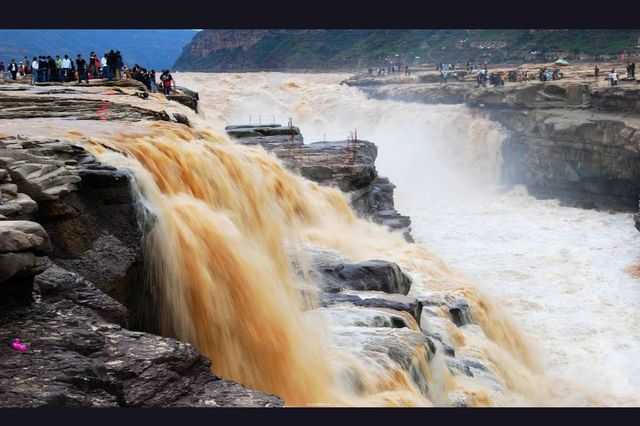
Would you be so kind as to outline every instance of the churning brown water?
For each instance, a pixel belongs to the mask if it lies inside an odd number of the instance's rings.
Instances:
[[[465,393],[470,404],[541,403],[539,379],[529,370],[535,363],[521,335],[500,312],[433,254],[380,226],[355,217],[342,193],[307,181],[288,172],[277,159],[260,148],[242,147],[211,131],[176,130],[175,125],[157,122],[143,132],[121,129],[106,139],[92,138],[93,150],[104,160],[131,168],[135,172],[141,197],[156,220],[147,238],[148,276],[160,288],[163,332],[192,343],[212,358],[215,372],[254,388],[281,395],[288,405],[415,405],[447,404],[449,392]],[[298,286],[304,285],[294,273],[287,247],[304,245],[334,249],[352,261],[382,258],[396,261],[416,278],[416,284],[435,290],[457,291],[471,302],[480,328],[472,343],[461,335],[452,337],[460,351],[467,350],[488,365],[508,393],[486,389],[483,384],[452,376],[441,358],[428,359],[426,346],[406,344],[410,368],[402,368],[376,345],[376,335],[369,336],[370,330],[352,333],[334,332],[322,315],[306,315],[302,312],[315,302],[301,299]],[[415,323],[412,331],[388,329],[378,333],[394,332],[400,345],[420,328]],[[349,353],[349,347],[359,338],[368,349],[358,354]],[[411,370],[421,375],[429,390],[420,389]],[[104,150],[104,145],[126,154],[126,158]],[[293,253],[293,257],[304,258],[304,253]]]
[[[428,205],[439,191],[466,195],[469,179],[487,186],[497,179],[501,135],[495,125],[456,106],[434,109],[418,117],[426,122],[434,142],[428,156],[411,155],[423,148],[409,135],[426,127],[416,123],[415,106],[357,98],[358,108],[348,101],[356,93],[336,84],[339,76],[217,75],[179,75],[185,85],[201,92],[203,118],[187,112],[193,129],[171,123],[101,124],[101,129],[46,123],[47,132],[77,140],[103,161],[132,169],[140,201],[148,212],[146,244],[147,274],[159,294],[163,333],[191,342],[212,359],[214,372],[254,388],[280,395],[288,405],[367,405],[408,406],[449,405],[461,397],[470,405],[528,405],[563,404],[567,387],[548,385],[547,372],[531,344],[502,307],[422,245],[406,243],[401,236],[355,216],[342,192],[307,181],[287,171],[277,159],[260,148],[240,146],[230,141],[222,131],[222,124],[237,124],[248,111],[256,120],[251,108],[270,104],[283,113],[291,112],[309,141],[307,129],[319,140],[321,128],[345,130],[342,140],[353,123],[370,126],[371,139],[392,154],[380,155],[380,165],[401,188],[409,188]],[[318,308],[312,296],[301,297],[299,289],[316,287],[309,274],[298,275],[291,264],[308,265],[310,256],[319,253],[350,261],[385,259],[398,263],[415,280],[411,292],[417,296],[439,294],[468,299],[477,323],[457,328],[444,310],[436,307],[418,324],[406,317],[409,328],[359,327],[352,324],[371,321],[370,312],[351,307]],[[456,357],[480,361],[489,371],[474,370],[473,376],[451,372],[440,348],[431,359],[419,338],[421,329],[440,333],[456,351]],[[428,168],[434,172],[416,186],[415,167]],[[391,148],[389,134],[406,141]],[[586,397],[577,403],[599,403]]]

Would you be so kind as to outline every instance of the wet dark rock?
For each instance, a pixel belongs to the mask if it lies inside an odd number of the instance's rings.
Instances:
[[[12,253],[0,253],[0,310],[9,307],[26,305],[32,301],[33,284],[34,276],[44,270],[50,262],[46,257],[39,256],[32,252],[14,252]]]
[[[355,211],[361,216],[399,231],[408,241],[413,242],[410,232],[410,217],[399,214],[394,207],[393,193],[395,186],[386,178],[378,176],[375,164],[377,153],[377,146],[369,141],[359,140],[326,141],[304,144],[300,130],[294,126],[266,125],[238,125],[226,127],[226,132],[239,143],[250,145],[259,144],[277,155],[287,167],[298,172],[301,176],[323,185],[335,187],[350,195],[351,203]]]
[[[0,139],[0,166],[7,168],[10,185],[14,185],[18,195],[33,202],[35,208],[23,208],[30,205],[24,201],[20,209],[10,213],[10,219],[28,219],[38,222],[50,239],[50,258],[59,265],[77,273],[131,308],[139,303],[142,285],[135,275],[142,265],[141,241],[142,235],[137,217],[142,213],[134,197],[129,172],[99,163],[82,148],[63,140],[9,137]],[[42,271],[43,260],[37,254],[15,254],[9,264],[22,276],[31,269]]]
[[[396,364],[396,368],[406,371],[412,381],[425,397],[429,398],[429,386],[422,366],[428,363],[433,357],[435,353],[435,346],[430,338],[419,332],[407,328],[359,329],[355,332],[352,328],[346,327],[335,332],[333,338],[340,345],[346,345],[353,351],[374,360],[380,356],[386,357]],[[358,377],[358,371],[348,371],[344,373],[349,375],[349,382],[355,384],[355,391],[362,382]],[[390,368],[386,362],[380,368]]]
[[[364,298],[354,294],[340,293],[320,293],[319,297],[321,306],[329,306],[341,303],[347,303],[356,306],[378,308],[384,308],[399,311],[403,311],[409,313],[416,321],[419,325],[422,309],[422,304],[419,300],[403,295],[379,295]]]
[[[77,168],[77,174],[81,180],[77,190],[72,191],[56,200],[41,201],[35,217],[44,227],[51,237],[53,245],[52,259],[65,268],[78,273],[118,299],[126,301],[126,291],[127,275],[130,269],[141,262],[140,242],[141,234],[138,222],[138,207],[134,198],[129,175],[122,170],[96,164]]]
[[[261,145],[267,149],[282,146],[299,146],[303,145],[303,138],[299,128],[294,126],[284,126],[276,124],[267,124],[263,125],[236,125],[228,126],[224,129],[230,137],[234,139],[239,143],[246,145]]]
[[[466,358],[454,358],[448,357],[446,360],[447,365],[450,370],[455,370],[464,374],[470,377],[474,377],[474,371],[485,373],[489,375],[494,375],[486,366],[475,360]]]
[[[455,325],[459,327],[467,324],[471,324],[475,322],[472,313],[471,309],[467,301],[463,299],[459,299],[448,303],[447,305],[450,316]]]
[[[172,94],[166,96],[168,100],[177,102],[197,112],[198,103],[198,99],[187,94]]]
[[[403,273],[399,266],[391,262],[379,260],[373,260],[354,264],[328,264],[318,265],[316,268],[320,275],[320,279],[322,283],[324,291],[331,292],[338,292],[346,289],[368,291],[380,291],[388,293],[393,293],[408,294],[411,285],[411,281],[410,277]]]
[[[92,310],[104,320],[125,327],[128,325],[128,321],[129,313],[125,307],[98,289],[90,282],[78,275],[53,264],[42,273],[35,277],[34,283],[38,294],[43,298],[52,301],[59,299],[68,299],[78,305],[86,307]]]
[[[428,337],[434,340],[437,340],[441,345],[446,356],[455,357],[455,349],[448,344],[443,340],[441,335],[438,333],[430,333],[422,331]]]
[[[42,406],[101,407],[232,406],[282,406],[282,401],[276,397],[248,390],[238,384],[221,379],[211,373],[209,360],[204,357],[191,345],[172,339],[124,329],[122,325],[126,322],[126,308],[77,275],[55,265],[36,278],[39,300],[27,307],[17,310],[0,310],[0,364],[0,407],[38,407]],[[26,352],[15,351],[8,344],[17,336],[29,347]]]
[[[166,96],[168,100],[174,101],[186,106],[196,112],[198,111],[199,94],[196,92],[187,88],[178,85],[175,89],[175,93]]]
[[[190,124],[188,117],[182,114],[176,113],[174,113],[173,116],[176,122],[189,126]]]
[[[433,310],[428,308],[434,307],[437,308],[443,308],[448,313],[451,320],[456,326],[460,327],[469,324],[476,324],[471,307],[466,299],[459,295],[441,292],[434,292],[420,297],[420,301],[425,308],[425,313],[432,315],[436,315]]]

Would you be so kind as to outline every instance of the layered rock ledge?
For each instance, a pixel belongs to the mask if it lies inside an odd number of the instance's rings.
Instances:
[[[632,211],[637,211],[640,191],[640,121],[637,117],[640,107],[640,86],[633,81],[609,88],[603,80],[570,79],[547,82],[507,83],[503,86],[478,88],[471,75],[459,82],[447,83],[420,83],[418,78],[408,81],[389,79],[370,84],[371,77],[357,76],[343,82],[360,88],[371,97],[432,104],[464,104],[473,109],[487,111],[489,118],[502,124],[508,135],[502,146],[502,180],[506,185],[524,184],[532,195],[542,198],[557,198],[566,204],[584,207]]]
[[[393,195],[395,187],[386,177],[379,176],[375,164],[377,156],[377,148],[375,144],[366,140],[350,141],[327,141],[305,144],[300,129],[294,126],[268,125],[235,125],[226,127],[227,134],[238,142],[247,145],[259,145],[272,152],[282,160],[286,166],[308,179],[323,185],[336,187],[349,195],[354,210],[362,216],[395,230],[399,230],[408,241],[412,242],[410,218],[395,211]]]

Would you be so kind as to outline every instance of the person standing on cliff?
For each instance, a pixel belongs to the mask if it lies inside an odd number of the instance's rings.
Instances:
[[[596,65],[594,70],[595,76],[595,80],[598,80],[599,76],[599,71],[600,71],[598,66]]]
[[[618,76],[614,68],[609,75],[610,82],[612,87],[615,86],[617,86],[618,80]]]
[[[56,81],[60,82],[64,82],[63,81],[62,61],[59,55],[56,55],[55,59],[56,73]]]
[[[109,75],[108,79],[111,80],[115,77],[115,54],[114,50],[110,50],[106,55],[107,60],[107,64],[109,71]]]
[[[37,69],[36,67],[38,78],[38,82],[45,82],[43,74],[44,70],[43,58],[42,56],[38,56],[37,61]]]
[[[39,82],[47,82],[48,68],[48,63],[45,56],[40,56],[38,62],[38,74],[39,74],[38,78]]]
[[[169,70],[167,70],[167,77],[168,77],[166,81],[168,83],[167,92],[166,94],[169,95],[173,92],[171,91],[175,92],[175,82]]]
[[[88,85],[89,83],[87,75],[87,69],[86,61],[82,58],[81,54],[77,54],[76,64],[78,75],[78,84],[82,84],[83,79]]]
[[[36,84],[39,80],[38,81],[39,72],[38,74],[39,63],[38,58],[34,56],[31,64],[32,74],[32,84]]]
[[[46,61],[47,59],[47,81],[55,81],[56,79],[56,73],[57,71],[56,66],[55,59],[50,56],[47,56]]]
[[[72,66],[71,60],[69,58],[67,54],[65,54],[63,59],[61,61],[61,81],[64,82],[68,82]]]
[[[115,73],[115,77],[116,81],[121,79],[121,73],[123,65],[123,59],[121,54],[119,50],[117,52],[116,50],[114,57]]]
[[[156,75],[155,70],[152,69],[149,74],[149,78],[150,90],[151,93],[158,93],[158,91],[156,79]]]
[[[99,63],[96,53],[94,51],[90,52],[88,68],[89,68],[89,73],[92,79],[95,79],[98,73]]]
[[[8,71],[10,72],[12,81],[13,80],[16,80],[18,71],[18,66],[14,59],[12,59],[11,62],[8,67]]]
[[[49,77],[49,81],[57,81],[58,76],[58,72],[57,65],[55,58],[54,58],[50,56],[48,57]]]
[[[160,78],[161,81],[163,86],[163,91],[165,95],[170,95],[171,93],[171,88],[173,79],[169,72],[169,70],[164,70]]]
[[[107,54],[105,53],[101,59],[100,61],[102,78],[110,78],[109,74],[109,70],[107,58]]]
[[[478,83],[477,87],[480,87],[481,84],[484,87],[486,87],[486,75],[484,69],[482,69],[478,71],[477,78],[477,83]]]

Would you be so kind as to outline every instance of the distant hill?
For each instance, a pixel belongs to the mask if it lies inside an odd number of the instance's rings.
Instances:
[[[553,60],[563,57],[569,60],[605,60],[623,53],[635,53],[640,30],[617,30],[205,30],[197,34],[190,43],[185,46],[175,65],[176,70],[207,71],[292,69],[332,69],[368,66],[383,66],[388,57],[394,62],[420,63],[486,61],[491,63],[515,61],[542,61]]]
[[[192,30],[66,30],[0,30],[0,59],[6,64],[14,57],[18,62],[25,56],[30,57],[42,55],[60,55],[69,54],[73,59],[79,52],[86,58],[93,50],[100,56],[111,49],[120,50],[126,64],[132,66],[137,63],[147,68],[154,69],[170,68],[181,53],[183,46],[188,43],[197,32]]]

